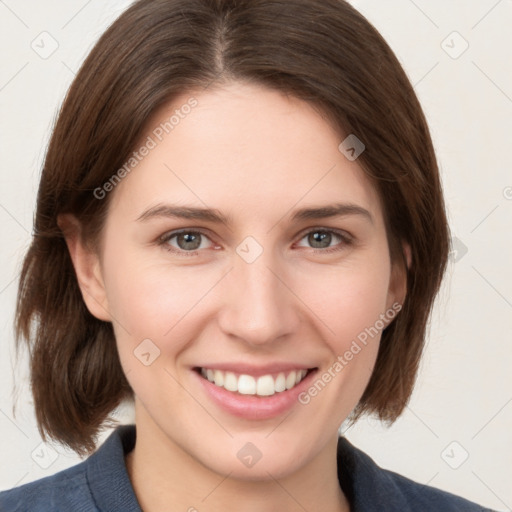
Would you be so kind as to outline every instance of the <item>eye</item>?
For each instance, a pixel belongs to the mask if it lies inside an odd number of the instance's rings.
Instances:
[[[203,242],[209,239],[205,233],[195,230],[183,230],[168,233],[159,238],[159,245],[165,246],[165,249],[171,252],[187,256],[193,256],[198,254],[196,251],[207,248]]]
[[[352,237],[346,233],[341,231],[323,228],[315,228],[303,234],[301,240],[307,239],[307,243],[309,243],[314,250],[315,253],[329,253],[343,250],[344,249],[352,244]],[[338,240],[338,244],[333,246],[329,245],[334,241]]]
[[[208,236],[203,232],[199,230],[195,230],[183,229],[184,230],[170,232],[165,234],[158,239],[158,244],[164,247],[168,251],[176,254],[180,256],[197,256],[199,250],[211,248],[213,244]],[[346,233],[336,230],[324,228],[315,228],[303,233],[300,240],[306,240],[315,253],[330,253],[343,250],[352,244],[352,237]],[[331,243],[338,241],[336,245],[332,246]]]

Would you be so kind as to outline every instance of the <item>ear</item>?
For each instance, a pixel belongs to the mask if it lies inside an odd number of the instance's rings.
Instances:
[[[412,259],[410,245],[403,241],[402,245],[402,249],[405,261],[406,269],[402,261],[398,261],[393,264],[391,274],[388,292],[387,305],[387,309],[391,308],[393,304],[398,303],[401,307],[405,300],[407,293],[407,272],[410,267],[411,269]]]
[[[109,312],[107,298],[101,268],[99,256],[86,245],[83,240],[80,222],[71,214],[62,214],[58,216],[57,222],[64,235],[65,239],[75,271],[80,289],[85,303],[91,314],[97,318],[104,321],[111,321],[111,316]]]

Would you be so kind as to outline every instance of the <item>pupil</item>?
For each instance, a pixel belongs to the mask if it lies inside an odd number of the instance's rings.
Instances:
[[[315,232],[310,235],[310,242],[313,247],[328,247],[329,246],[331,234],[330,233],[322,232]],[[327,238],[327,244],[322,244]],[[317,246],[316,245],[317,243],[321,244]]]
[[[186,233],[181,235],[178,238],[178,242],[182,241],[183,239],[184,243],[183,244],[179,243],[181,249],[196,249],[201,245],[197,243],[199,239],[197,235],[189,233]]]

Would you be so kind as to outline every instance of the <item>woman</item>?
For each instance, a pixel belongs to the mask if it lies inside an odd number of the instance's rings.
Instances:
[[[482,511],[479,505],[382,469],[337,433],[341,423],[371,413],[391,423],[401,414],[411,394],[423,346],[427,321],[445,270],[449,244],[449,233],[434,150],[420,105],[398,61],[376,30],[348,4],[339,0],[171,0],[139,0],[110,27],[91,52],[69,90],[51,138],[40,183],[33,241],[24,262],[18,296],[17,334],[31,346],[31,381],[40,433],[90,457],[75,467],[0,494],[1,510],[187,510]],[[96,452],[96,437],[123,399],[135,402],[135,425],[119,426]]]

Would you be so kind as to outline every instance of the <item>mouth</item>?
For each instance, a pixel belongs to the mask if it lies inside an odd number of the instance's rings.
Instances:
[[[311,373],[317,370],[317,368],[302,368],[274,373],[269,373],[258,376],[230,371],[225,371],[218,369],[202,367],[196,367],[192,369],[199,374],[203,379],[207,380],[216,386],[238,395],[251,395],[259,397],[266,397],[285,392],[294,388],[301,382]]]

